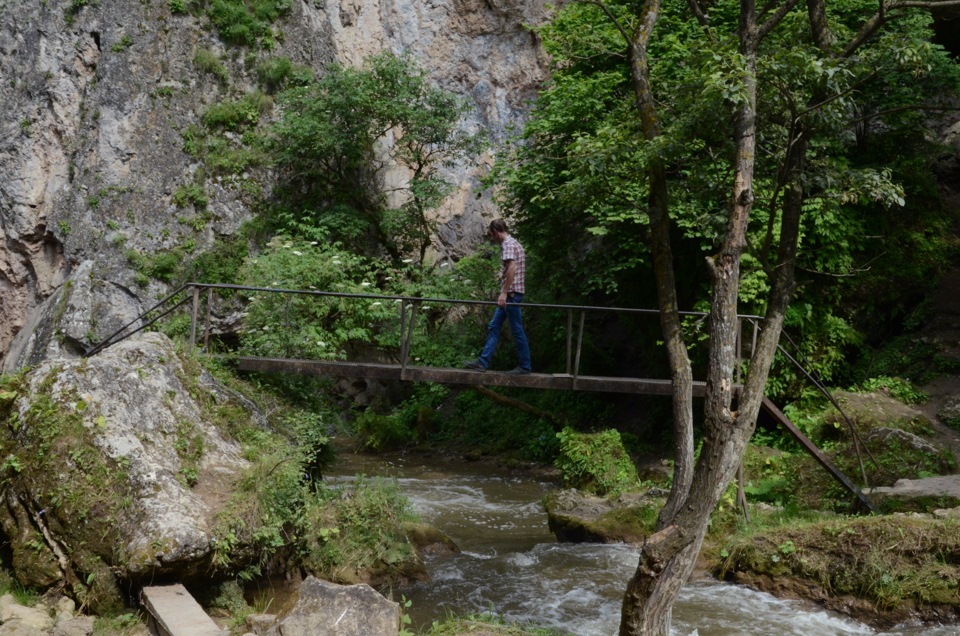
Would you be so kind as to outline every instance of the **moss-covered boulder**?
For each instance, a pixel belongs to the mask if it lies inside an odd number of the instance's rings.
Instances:
[[[641,543],[652,531],[667,492],[657,489],[605,497],[599,497],[571,489],[555,491],[545,497],[544,503],[548,516],[548,527],[560,542]]]
[[[225,404],[229,397],[208,374],[187,370],[168,338],[158,334],[145,334],[114,346],[92,358],[45,363],[30,372],[0,377],[0,498],[0,526],[9,542],[16,576],[23,583],[40,589],[63,583],[79,600],[96,610],[118,609],[123,600],[118,583],[209,575],[221,545],[216,532],[219,512],[227,505],[240,477],[251,467],[237,443],[225,437],[190,393],[218,396]],[[239,407],[231,413],[250,418]]]
[[[849,614],[881,628],[909,620],[953,623],[960,619],[960,522],[956,519],[937,519],[919,516],[889,515],[869,518],[841,518],[811,522],[795,522],[788,526],[750,530],[737,535],[724,548],[725,559],[717,569],[718,576],[784,597],[820,601],[826,608]]]

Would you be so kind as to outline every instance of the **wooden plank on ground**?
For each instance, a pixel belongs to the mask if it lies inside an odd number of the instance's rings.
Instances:
[[[141,601],[155,621],[160,636],[228,636],[230,632],[220,629],[215,623],[203,610],[197,602],[181,584],[176,585],[144,587],[141,593]]]

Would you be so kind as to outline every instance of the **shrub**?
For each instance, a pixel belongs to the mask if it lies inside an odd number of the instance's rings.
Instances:
[[[557,436],[560,441],[559,455],[554,464],[563,472],[564,484],[602,496],[619,493],[636,486],[639,480],[635,467],[623,446],[619,432],[613,428],[597,433],[579,433],[566,426]]]
[[[367,573],[376,577],[418,566],[419,562],[404,529],[404,524],[420,521],[395,481],[375,480],[370,481],[359,475],[352,485],[342,489],[320,486],[307,496],[298,525],[302,563],[309,572],[325,579],[341,583],[356,583]]]
[[[228,78],[226,67],[220,58],[213,52],[208,49],[200,48],[196,52],[193,59],[193,63],[196,68],[202,72],[212,75],[222,82],[226,82]]]

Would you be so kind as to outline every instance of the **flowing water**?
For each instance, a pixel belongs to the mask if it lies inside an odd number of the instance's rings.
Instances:
[[[547,517],[539,500],[554,486],[526,476],[505,475],[503,470],[466,463],[453,464],[413,458],[385,462],[360,456],[344,456],[330,481],[337,483],[357,473],[395,477],[423,519],[448,534],[463,551],[458,555],[436,558],[427,563],[430,580],[393,591],[413,601],[408,611],[417,629],[447,616],[491,612],[511,621],[550,627],[575,636],[608,636],[617,632],[622,593],[637,564],[636,549],[622,545],[574,544],[558,543],[547,528]],[[844,636],[882,634],[886,636],[960,636],[960,626],[929,627],[905,626],[886,632],[876,632],[867,626],[807,603],[779,600],[770,595],[711,580],[688,583],[674,608],[672,633],[678,636]]]

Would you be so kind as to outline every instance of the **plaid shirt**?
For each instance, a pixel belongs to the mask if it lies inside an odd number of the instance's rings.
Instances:
[[[523,248],[518,241],[508,234],[501,245],[502,255],[501,286],[505,278],[508,261],[513,260],[516,266],[513,280],[510,289],[506,290],[508,292],[525,293],[525,253]]]

